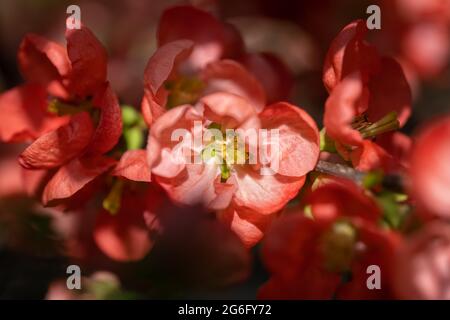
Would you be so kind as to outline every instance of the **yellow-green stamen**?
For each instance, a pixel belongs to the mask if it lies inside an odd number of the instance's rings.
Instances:
[[[121,205],[121,201],[122,193],[124,185],[124,181],[121,179],[116,179],[112,186],[110,191],[106,198],[103,201],[103,208],[109,212],[114,215],[119,211]]]
[[[70,115],[74,115],[81,112],[86,111],[90,111],[92,107],[92,105],[88,102],[84,102],[79,105],[73,105],[65,103],[57,99],[53,99],[53,100],[49,102],[47,110],[49,111],[47,112],[53,113],[59,116]]]

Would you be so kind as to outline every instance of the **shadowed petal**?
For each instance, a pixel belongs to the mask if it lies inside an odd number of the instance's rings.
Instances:
[[[39,85],[26,84],[9,90],[0,94],[0,111],[2,114],[2,120],[0,124],[0,140],[7,142],[23,142],[36,139],[43,134],[53,130],[67,123],[69,119],[68,117],[57,117],[47,113],[47,95],[46,90],[43,86]]]
[[[93,126],[89,114],[83,112],[72,117],[70,123],[56,130],[43,135],[36,140],[20,155],[19,160],[20,164],[25,168],[30,169],[54,168],[64,164],[71,159],[79,155],[86,147],[91,139],[93,131]]]
[[[205,95],[208,94],[221,91],[238,95],[245,98],[253,104],[257,112],[260,112],[264,107],[266,103],[266,99],[264,89],[257,79],[251,74],[240,64],[231,60],[220,60],[220,61],[209,63],[202,72],[202,77],[207,83]]]
[[[69,85],[72,92],[80,97],[85,97],[94,94],[99,87],[106,81],[107,67],[107,54],[105,49],[99,41],[87,27],[83,26],[79,29],[66,29],[67,51],[72,67],[69,77],[70,83]]]
[[[94,96],[93,104],[100,109],[100,120],[92,138],[92,140],[88,148],[88,152],[92,154],[103,154],[111,150],[117,143],[122,133],[122,118],[119,103],[117,97],[108,83]]]
[[[43,193],[42,200],[43,204],[46,205],[50,202],[56,200],[69,198],[98,176],[102,174],[115,165],[116,161],[110,158],[99,156],[94,157],[80,158],[74,159],[66,165],[61,167],[51,179],[46,186]]]

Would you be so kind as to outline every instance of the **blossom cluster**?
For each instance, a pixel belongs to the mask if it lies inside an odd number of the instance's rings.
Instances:
[[[209,236],[201,240],[239,261],[240,269],[221,280],[229,284],[246,278],[250,264],[249,249],[261,245],[261,257],[271,277],[260,289],[258,297],[269,299],[450,299],[450,197],[450,119],[448,115],[429,122],[411,138],[401,132],[412,112],[412,92],[402,64],[367,40],[369,32],[364,20],[352,21],[339,31],[329,46],[323,66],[323,83],[328,93],[324,109],[322,130],[305,109],[288,101],[293,79],[284,63],[273,54],[248,52],[237,29],[206,12],[191,6],[177,6],[165,10],[160,19],[157,32],[158,46],[143,71],[142,103],[138,108],[122,104],[108,80],[108,58],[106,49],[87,26],[66,30],[64,45],[34,34],[26,34],[18,48],[17,61],[24,83],[0,94],[0,141],[20,146],[1,167],[4,182],[0,183],[0,195],[20,194],[34,200],[61,220],[63,230],[77,229],[76,234],[67,233],[64,241],[68,255],[79,260],[93,262],[101,255],[120,262],[142,261],[165,236],[182,241],[170,233],[176,221],[191,217],[196,228]],[[270,135],[262,145],[241,133],[250,132],[276,132],[276,139]],[[381,282],[375,289],[367,285],[369,266],[378,267]],[[56,282],[50,289],[49,297],[63,297],[55,292]],[[200,143],[191,140],[190,133],[204,137]],[[203,212],[199,218],[187,212]],[[410,52],[417,65],[422,62]]]

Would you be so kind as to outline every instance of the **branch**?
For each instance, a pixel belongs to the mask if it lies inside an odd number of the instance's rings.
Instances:
[[[336,163],[320,160],[319,160],[316,166],[315,171],[333,176],[345,178],[351,180],[360,185],[363,185],[364,179],[369,174],[357,170],[348,166]],[[404,185],[402,177],[399,175],[394,175],[385,175],[382,177],[381,186],[392,191],[399,192],[404,192]]]

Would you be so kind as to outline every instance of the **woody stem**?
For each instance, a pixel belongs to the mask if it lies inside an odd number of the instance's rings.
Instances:
[[[365,173],[345,165],[326,161],[319,160],[314,171],[334,176],[348,179],[353,181],[359,185],[363,185],[364,179],[368,173]],[[391,175],[384,175],[381,182],[381,186],[392,191],[399,192],[404,192],[404,182],[401,176],[397,175],[389,174]]]

